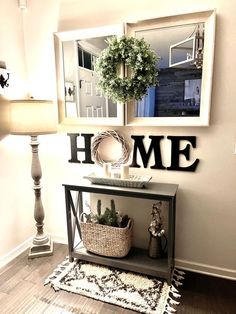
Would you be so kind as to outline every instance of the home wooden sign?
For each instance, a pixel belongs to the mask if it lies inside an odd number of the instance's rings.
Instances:
[[[129,165],[129,167],[139,168],[143,166],[144,168],[148,167],[152,153],[154,157],[154,163],[149,167],[152,169],[168,170],[183,171],[193,172],[196,170],[199,163],[199,159],[191,160],[191,152],[196,146],[196,136],[175,136],[151,135],[147,137],[151,140],[148,149],[145,148],[143,140],[145,139],[145,135],[131,135],[132,143],[133,144],[132,151],[132,161]],[[91,145],[94,134],[88,133],[69,133],[71,157],[68,161],[72,163],[94,164],[92,157]],[[168,166],[163,165],[162,156],[162,152],[161,143],[164,139],[170,141],[171,147],[170,165]],[[84,147],[78,147],[78,140],[79,136],[84,138]],[[183,156],[189,163],[188,165],[180,165],[180,158]],[[83,152],[85,156],[83,160],[79,159],[78,154],[79,152]],[[140,156],[142,163],[138,163],[138,152]],[[183,147],[183,143],[187,142],[187,144]]]

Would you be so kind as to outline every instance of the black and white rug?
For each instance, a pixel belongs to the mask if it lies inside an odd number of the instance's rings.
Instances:
[[[176,288],[182,284],[180,280],[184,279],[183,272],[175,269],[172,277],[173,286],[168,286],[166,281],[158,278],[153,277],[130,272],[110,267],[95,264],[83,261],[75,261],[71,263],[66,260],[54,270],[54,272],[46,279],[45,284],[49,284],[57,291],[61,289],[66,291],[75,293],[126,308],[142,313],[155,314],[172,313],[176,312],[175,306],[180,303],[176,300],[181,296]]]

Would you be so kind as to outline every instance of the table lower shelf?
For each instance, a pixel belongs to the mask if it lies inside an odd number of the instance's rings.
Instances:
[[[123,258],[117,258],[105,257],[94,254],[87,251],[83,246],[79,248],[75,248],[72,253],[72,257],[75,257],[79,259],[104,265],[108,266],[115,267],[126,270],[154,276],[169,279],[170,271],[168,268],[168,262],[167,258],[153,259],[148,256],[146,250],[138,248],[132,248],[127,256]]]

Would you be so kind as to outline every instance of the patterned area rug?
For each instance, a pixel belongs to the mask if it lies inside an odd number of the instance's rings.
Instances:
[[[54,272],[46,279],[45,284],[50,284],[57,291],[61,289],[67,291],[79,294],[105,302],[114,304],[126,308],[142,313],[155,314],[171,313],[176,312],[175,306],[180,303],[176,300],[181,296],[175,286],[182,285],[181,280],[184,279],[182,271],[174,270],[172,278],[172,286],[168,286],[165,280],[153,277],[125,271],[110,267],[104,266],[82,261],[75,261],[71,263],[66,260],[54,270]]]

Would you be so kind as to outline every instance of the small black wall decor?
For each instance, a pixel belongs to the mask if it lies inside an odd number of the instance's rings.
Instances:
[[[193,161],[190,165],[186,166],[180,166],[180,155],[184,156],[186,160],[191,162],[190,153],[191,153],[191,149],[196,148],[196,136],[167,136],[166,139],[171,141],[171,162],[170,166],[166,167],[162,164],[161,144],[160,146],[161,141],[165,140],[165,136],[158,136],[152,135],[148,136],[151,141],[147,151],[143,142],[145,136],[141,135],[131,135],[133,142],[133,152],[132,161],[130,167],[140,168],[142,166],[137,162],[138,152],[140,156],[144,168],[147,168],[152,152],[154,157],[154,164],[149,167],[152,169],[168,170],[183,171],[193,172],[196,170],[200,160],[198,158]],[[92,159],[91,148],[91,140],[94,134],[78,133],[69,133],[68,135],[70,138],[71,159],[68,161],[74,163],[95,164]],[[84,147],[78,147],[77,142],[77,138],[80,136],[84,138]],[[81,161],[78,157],[78,152],[84,152],[84,159]],[[189,142],[184,148],[180,148],[181,141]]]

